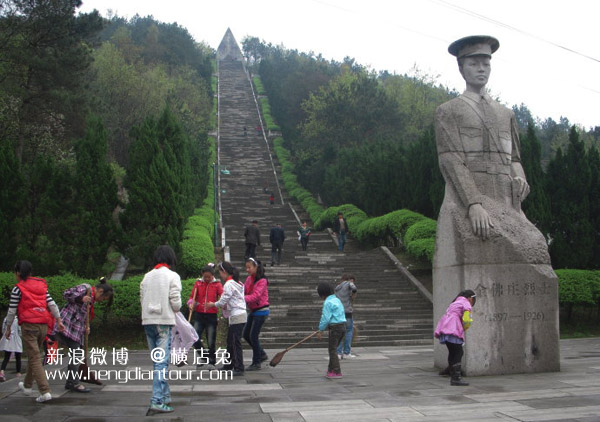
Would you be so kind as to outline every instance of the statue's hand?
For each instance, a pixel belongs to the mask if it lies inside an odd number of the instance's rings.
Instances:
[[[530,187],[526,180],[519,176],[517,176],[513,178],[517,183],[518,184],[519,196],[522,202],[526,197],[527,197],[530,192]]]
[[[489,239],[489,229],[494,227],[491,221],[491,219],[488,213],[481,204],[477,203],[471,205],[468,212],[469,218],[471,222],[474,234],[482,239]]]

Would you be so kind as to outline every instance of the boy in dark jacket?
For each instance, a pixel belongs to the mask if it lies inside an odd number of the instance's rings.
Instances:
[[[256,246],[261,244],[260,241],[260,232],[258,228],[258,220],[253,220],[251,226],[246,227],[244,234],[246,247],[245,255],[245,259],[252,258],[256,258]]]

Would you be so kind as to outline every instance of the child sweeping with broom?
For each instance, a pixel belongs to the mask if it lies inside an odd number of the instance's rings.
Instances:
[[[317,292],[320,298],[325,300],[324,301],[319,327],[319,331],[323,331],[329,327],[329,341],[328,345],[329,357],[329,363],[326,377],[334,379],[342,377],[339,358],[337,352],[337,347],[344,338],[346,329],[345,325],[346,321],[344,307],[340,299],[335,296],[332,286],[329,283],[323,282],[317,286]]]

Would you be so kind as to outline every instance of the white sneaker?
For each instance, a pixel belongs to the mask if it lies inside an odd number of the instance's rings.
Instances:
[[[355,358],[358,356],[351,353],[348,354],[344,354],[343,357],[344,358],[346,359],[351,358]]]
[[[344,354],[343,356],[343,354],[338,354],[338,357],[340,360],[343,359]]]
[[[19,382],[18,385],[19,390],[21,390],[24,394],[29,395],[33,394],[32,393],[32,388],[25,388],[24,383],[25,382]]]
[[[40,403],[48,401],[52,399],[51,393],[48,392],[43,394],[36,398],[36,402],[38,402]]]

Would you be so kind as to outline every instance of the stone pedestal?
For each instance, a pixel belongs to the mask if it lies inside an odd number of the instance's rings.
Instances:
[[[489,239],[483,240],[473,235],[469,220],[463,211],[448,199],[443,206],[439,215],[433,271],[434,325],[439,320],[458,293],[462,290],[469,289],[475,291],[477,297],[473,312],[473,323],[467,333],[464,347],[463,368],[469,375],[484,375],[559,371],[559,339],[558,280],[551,266],[544,237],[526,218],[522,212],[496,206],[486,198],[485,206],[495,224]],[[435,342],[435,366],[441,368],[447,367],[447,347]]]
[[[494,265],[469,265],[434,269],[434,322],[438,320],[459,291],[468,288],[476,292],[477,300],[473,310],[473,323],[466,335],[466,342],[464,346],[463,368],[468,375],[484,375],[560,371],[558,340],[559,336],[557,292],[557,280],[550,265],[506,264]],[[436,341],[435,348],[435,365],[440,368],[447,367],[447,348]]]

